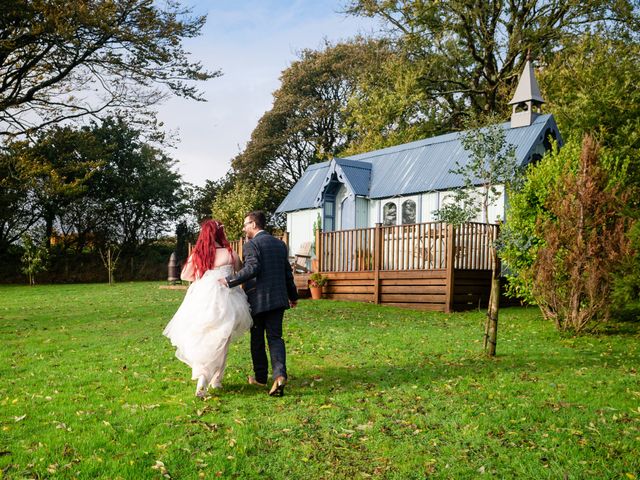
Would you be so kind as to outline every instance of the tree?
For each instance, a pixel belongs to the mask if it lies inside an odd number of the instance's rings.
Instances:
[[[66,213],[67,207],[80,197],[85,197],[86,182],[97,172],[101,162],[97,161],[93,135],[86,129],[77,129],[57,126],[50,129],[40,131],[34,144],[23,142],[14,143],[15,153],[22,165],[23,174],[31,188],[37,209],[44,224],[44,242],[49,250],[51,240],[57,220]]]
[[[458,164],[450,172],[461,177],[464,185],[455,192],[453,199],[463,203],[445,207],[436,212],[436,217],[444,221],[470,221],[477,212],[482,212],[485,223],[489,224],[488,209],[501,194],[498,190],[498,186],[507,187],[516,183],[518,175],[514,146],[506,143],[506,135],[501,125],[495,124],[496,118],[494,117],[490,126],[473,129],[461,137],[462,146],[468,151],[469,158],[464,165]],[[500,264],[496,244],[491,247],[492,263],[492,278],[488,312],[485,326],[484,347],[490,357],[496,355],[500,289]],[[479,192],[475,189],[479,187]]]
[[[536,232],[544,241],[532,266],[534,296],[545,318],[553,321],[558,329],[571,331],[577,333],[608,320],[610,314],[613,273],[624,264],[625,258],[631,255],[631,242],[628,233],[632,223],[623,213],[631,193],[618,185],[610,186],[609,176],[598,160],[598,145],[588,134],[584,139],[579,161],[579,169],[575,173],[566,168],[558,189],[550,193],[546,206],[551,215],[546,219],[537,223]]]
[[[182,40],[198,36],[206,17],[190,17],[190,11],[173,0],[159,3],[148,0],[91,0],[34,2],[27,0],[15,0],[1,3],[0,26],[0,136],[30,133],[44,126],[85,115],[98,115],[113,109],[126,108],[144,110],[170,94],[198,100],[203,100],[193,82],[217,77],[219,72],[206,72],[199,63],[190,61],[182,46]]]
[[[380,59],[387,51],[384,42],[355,40],[349,43],[333,45],[327,44],[324,50],[305,50],[300,54],[300,58],[282,73],[280,88],[273,94],[274,100],[272,109],[265,113],[252,133],[251,138],[244,151],[233,160],[232,166],[238,177],[245,181],[267,185],[272,193],[268,210],[273,211],[310,164],[327,160],[339,155],[350,142],[350,135],[345,129],[345,120],[348,115],[348,100],[357,86],[359,77],[379,64]]]
[[[0,252],[5,252],[10,245],[18,240],[34,226],[40,218],[33,190],[30,186],[30,179],[21,158],[16,152],[15,148],[9,148],[4,152],[0,154],[0,205],[3,205],[0,209]]]
[[[461,135],[461,144],[468,153],[468,160],[463,164],[459,163],[449,172],[462,179],[462,187],[457,189],[453,195],[453,201],[449,204],[434,212],[438,220],[455,224],[470,221],[481,211],[484,223],[489,223],[488,209],[499,197],[502,193],[498,188],[514,184],[518,177],[517,163],[514,146],[506,143],[506,135],[502,126],[496,123],[497,117],[489,117],[490,125],[486,127],[472,129],[467,133]]]
[[[92,129],[97,142],[101,145],[101,157],[104,163],[95,179],[95,194],[102,203],[108,224],[105,234],[128,250],[133,250],[143,242],[155,239],[164,232],[186,212],[186,196],[182,190],[183,184],[180,176],[174,169],[175,161],[158,149],[144,142],[141,138],[141,132],[128,124],[122,118],[109,117],[99,125],[94,125]]]
[[[48,253],[46,245],[39,243],[29,235],[26,234],[22,236],[23,246],[23,255],[21,259],[22,263],[22,272],[28,276],[28,281],[31,286],[35,285],[35,276],[39,273],[47,269]]]
[[[582,147],[580,139],[575,136],[568,137],[561,150],[555,142],[552,148],[538,163],[529,166],[518,189],[508,189],[509,206],[505,223],[501,229],[500,244],[500,256],[506,266],[507,294],[532,304],[536,303],[533,287],[534,277],[532,267],[538,257],[539,249],[545,245],[545,239],[539,234],[538,225],[551,220],[554,216],[549,208],[551,195],[562,188],[567,174],[577,175]],[[629,187],[630,158],[621,159],[616,152],[602,147],[598,155],[598,162],[607,174],[608,183],[607,188]],[[629,204],[625,205],[623,211],[626,216],[637,216],[637,209],[631,196]],[[628,269],[635,270],[631,264]]]
[[[264,210],[264,205],[269,195],[270,195],[266,189],[248,183],[238,182],[234,186],[232,190],[223,196],[216,199],[212,206],[212,218],[221,222],[224,226],[226,234],[229,240],[233,240],[241,238],[244,218],[248,212],[260,209]]]
[[[176,240],[176,247],[175,249],[177,260],[180,263],[187,259],[189,252],[189,244],[195,244],[196,238],[196,233],[186,221],[181,221],[176,226],[175,232]]]
[[[538,77],[548,103],[548,110],[553,112],[566,141],[561,151],[556,147],[535,166],[528,169],[522,188],[515,192],[509,192],[509,209],[501,237],[501,256],[507,266],[507,293],[534,304],[531,269],[539,248],[545,241],[536,234],[536,222],[547,220],[551,215],[546,207],[548,195],[561,187],[566,167],[577,173],[583,133],[588,133],[600,142],[599,162],[608,174],[611,184],[636,188],[640,183],[639,149],[640,121],[640,93],[635,80],[640,64],[640,42],[623,31],[613,32],[601,30],[563,40],[558,50],[548,57],[546,66],[540,70]],[[621,306],[634,303],[629,296],[634,290],[621,287],[634,283],[632,272],[637,271],[640,259],[629,259],[629,264],[615,281],[624,291],[615,296]],[[637,216],[638,204],[632,197],[625,209],[625,215]]]
[[[504,114],[529,50],[537,59],[550,57],[562,40],[599,26],[612,31],[629,31],[636,36],[640,27],[636,1],[593,0],[582,2],[547,2],[540,0],[528,0],[473,2],[466,0],[450,0],[438,2],[427,2],[420,0],[351,0],[348,10],[351,14],[382,19],[400,54],[392,58],[393,66],[380,66],[383,75],[368,83],[365,97],[352,105],[355,118],[366,118],[367,146],[385,143],[385,137],[391,132],[394,137],[402,139],[402,131],[427,133],[432,136],[440,132],[437,125],[443,125],[445,131],[462,129],[467,118],[489,113]],[[402,95],[394,95],[392,89],[399,91]]]
[[[581,137],[584,132],[588,132],[607,150],[622,159],[628,156],[634,164],[621,181],[640,185],[640,89],[637,84],[637,75],[640,70],[640,43],[638,39],[624,33],[616,34],[598,31],[564,41],[561,48],[550,57],[545,68],[540,70],[539,80],[548,103],[546,108],[553,113],[565,138],[574,135]]]
[[[204,218],[210,217],[212,206],[217,198],[227,194],[232,190],[236,181],[236,177],[233,170],[229,170],[225,176],[217,180],[206,180],[204,187],[196,187],[193,196],[192,212],[198,221]]]

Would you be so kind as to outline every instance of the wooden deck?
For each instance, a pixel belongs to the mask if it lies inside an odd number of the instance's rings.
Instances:
[[[498,226],[476,223],[468,223],[456,227],[439,222],[371,228],[316,233],[315,248],[320,272],[330,279],[322,292],[325,299],[367,302],[424,310],[448,312],[466,310],[486,306],[489,299],[493,256],[491,250],[498,234]],[[302,299],[309,295],[308,285],[309,273],[293,275],[295,282]],[[231,243],[235,249],[241,252],[242,242]],[[289,236],[285,234],[282,239],[286,242]]]
[[[380,272],[377,289],[375,275],[371,272],[322,272],[330,278],[323,290],[323,298],[337,300],[365,302],[403,307],[418,310],[441,311],[462,311],[486,306],[489,300],[491,271],[480,271],[458,270],[454,271],[454,284],[452,302],[449,309],[447,294],[448,289],[446,271],[445,269],[425,271],[410,271]],[[308,280],[308,274],[304,275],[296,274],[294,277],[300,292]]]

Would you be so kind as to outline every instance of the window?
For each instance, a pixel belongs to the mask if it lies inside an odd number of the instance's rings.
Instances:
[[[389,202],[384,205],[383,210],[383,225],[388,226],[392,225],[396,225],[397,213],[397,208],[394,202]]]
[[[402,205],[402,224],[412,224],[416,223],[416,203],[411,200],[406,200]]]
[[[324,231],[333,231],[335,227],[335,197],[328,195],[325,197],[324,210]]]

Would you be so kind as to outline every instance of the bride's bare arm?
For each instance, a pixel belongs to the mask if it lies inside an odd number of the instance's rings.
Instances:
[[[232,257],[234,269],[234,272],[238,272],[242,267],[242,262],[240,259],[238,254],[234,251],[232,253]]]
[[[195,281],[195,267],[192,261],[192,257],[190,256],[187,261],[182,270],[181,275],[181,280],[185,281],[189,281],[191,282]]]

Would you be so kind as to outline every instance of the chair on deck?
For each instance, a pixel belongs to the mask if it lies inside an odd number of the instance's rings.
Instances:
[[[301,244],[291,263],[292,268],[294,273],[309,273],[310,271],[307,266],[307,262],[311,259],[311,250],[312,242],[308,241]]]

